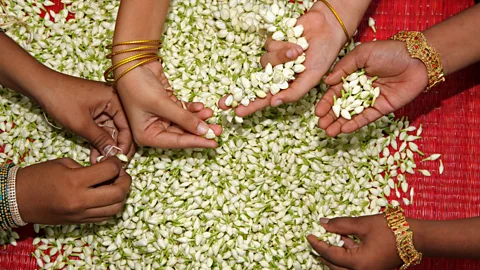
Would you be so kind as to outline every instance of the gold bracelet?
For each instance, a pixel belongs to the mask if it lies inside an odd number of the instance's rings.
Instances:
[[[444,73],[442,64],[441,59],[435,48],[429,45],[423,33],[414,31],[401,31],[390,38],[393,40],[397,40],[405,42],[407,49],[409,53],[412,58],[416,58],[423,62],[427,69],[428,75],[428,85],[425,90],[426,92],[441,82],[445,81]]]
[[[399,270],[404,270],[411,266],[417,265],[421,262],[422,258],[422,253],[418,252],[415,248],[413,244],[413,233],[408,224],[403,214],[403,210],[399,207],[392,208],[387,208],[384,213],[386,219],[389,227],[394,234],[396,241],[396,246],[398,254],[404,263]]]
[[[118,80],[129,72],[136,68],[140,66],[157,60],[161,60],[161,57],[156,53],[151,52],[147,53],[140,53],[126,58],[113,65],[107,69],[104,73],[104,77],[107,84],[112,85],[115,89]],[[116,46],[125,45],[141,45],[136,47],[132,48],[125,49],[108,54],[106,58],[112,59],[114,56],[126,53],[144,51],[150,50],[157,49],[161,48],[161,40],[136,40],[132,41],[128,41],[120,42],[108,45],[106,49],[112,49]],[[113,73],[118,68],[125,65],[137,60],[141,60],[141,61],[128,68],[124,71],[116,78],[114,78]]]
[[[161,44],[161,40],[136,40],[132,41],[127,41],[115,43],[111,44],[106,47],[107,49],[111,49],[114,47],[122,45],[131,45],[148,44],[152,44],[150,43],[158,44],[156,43]]]
[[[114,88],[115,90],[116,84],[120,78],[127,74],[129,72],[138,67],[151,62],[156,61],[162,59],[158,55],[144,60],[130,67],[124,71],[113,81],[112,85]]]
[[[351,40],[345,25],[343,22],[343,21],[338,14],[331,4],[329,4],[329,2],[325,0],[319,0],[322,2],[328,7],[336,18],[337,20],[340,24],[343,30],[346,37],[348,43],[347,43],[345,47],[347,47],[351,44]]]
[[[106,56],[107,59],[112,59],[113,57],[113,56],[125,53],[141,51],[157,49],[161,48],[161,44],[156,44],[158,45],[149,45],[132,48],[126,49],[111,53]]]
[[[105,82],[110,83],[114,81],[114,79],[110,74],[120,67],[136,60],[140,60],[142,59],[155,57],[158,55],[154,53],[143,53],[135,55],[134,55],[124,59],[113,65],[107,69],[104,73]]]

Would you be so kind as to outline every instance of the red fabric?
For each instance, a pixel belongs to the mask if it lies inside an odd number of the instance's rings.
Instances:
[[[407,178],[410,185],[415,187],[416,193],[413,205],[405,208],[408,217],[437,220],[452,219],[480,216],[480,184],[479,175],[480,145],[476,142],[480,141],[480,78],[479,73],[480,63],[446,78],[447,82],[422,95],[399,112],[398,115],[407,115],[416,126],[424,125],[423,139],[419,143],[420,148],[427,154],[440,153],[445,165],[445,174],[438,175],[438,162],[423,163],[419,165],[433,172],[431,177],[425,177],[418,174]],[[374,38],[373,32],[367,27],[366,19],[371,16],[376,20],[377,39],[386,39],[400,30],[423,30],[473,5],[473,0],[442,1],[428,0],[410,0],[380,1],[373,1],[359,30],[360,41],[368,41]],[[5,250],[0,250],[0,269],[36,269],[35,260],[30,255],[34,249],[31,237],[19,242],[17,247],[8,246]],[[450,270],[455,269],[480,269],[480,261],[436,258],[434,259],[425,259],[422,264],[414,269]],[[21,231],[22,236],[31,235],[31,228]],[[63,5],[59,4],[54,10],[58,11]]]

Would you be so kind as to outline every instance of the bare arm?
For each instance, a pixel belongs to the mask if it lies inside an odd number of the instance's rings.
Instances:
[[[480,5],[476,5],[455,16],[425,31],[424,32],[428,42],[435,48],[440,55],[444,69],[445,75],[451,74],[472,64],[480,61],[480,43],[478,39],[480,35]]]

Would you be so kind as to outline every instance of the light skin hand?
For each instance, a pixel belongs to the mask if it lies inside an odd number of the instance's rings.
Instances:
[[[202,103],[195,102],[182,104],[175,96],[172,91],[165,90],[170,88],[168,81],[163,72],[162,66],[160,62],[153,62],[135,69],[125,76],[119,83],[119,89],[129,89],[121,97],[123,103],[132,128],[135,142],[139,145],[163,148],[214,148],[219,145],[216,141],[200,137],[204,134],[211,128],[216,135],[220,135],[223,129],[218,125],[207,125],[204,121],[213,115],[213,111],[204,107]]]
[[[288,89],[282,91],[274,96],[270,94],[264,99],[257,99],[248,106],[239,106],[235,109],[235,113],[239,116],[245,116],[269,106],[278,106],[285,103],[292,103],[297,101],[301,98],[319,83],[324,74],[329,70],[346,40],[344,33],[340,26],[329,10],[325,10],[324,3],[317,3],[310,11],[299,18],[296,25],[304,25],[304,36],[307,40],[309,44],[309,48],[305,52],[307,60],[303,63],[307,69],[298,76],[290,85]],[[269,40],[266,45],[267,52],[262,58],[262,65],[264,66],[268,63],[274,65],[291,61],[297,58],[303,51],[298,45],[286,42],[273,41]],[[220,109],[228,109],[224,103],[226,96],[220,100],[219,105]],[[288,52],[293,57],[287,57]]]
[[[289,88],[273,96],[269,93],[265,99],[257,99],[249,104],[247,107],[241,105],[235,108],[235,113],[242,117],[250,114],[269,106],[278,106],[285,103],[294,103],[304,96],[319,83],[322,78],[332,65],[341,49],[345,44],[347,40],[342,28],[333,14],[324,3],[316,2],[310,11],[298,18],[297,25],[304,25],[304,31],[303,35],[309,43],[309,47],[305,52],[307,60],[303,63],[307,69],[302,73],[291,83]],[[345,24],[349,35],[352,35],[364,14],[370,2],[365,0],[351,1],[333,0],[329,1],[340,16]],[[268,63],[275,65],[294,60],[304,51],[298,48],[298,45],[286,42],[273,42],[269,40],[266,45],[267,53],[262,56],[262,65],[264,66]],[[230,108],[225,105],[226,96],[219,101],[219,107],[225,110]]]

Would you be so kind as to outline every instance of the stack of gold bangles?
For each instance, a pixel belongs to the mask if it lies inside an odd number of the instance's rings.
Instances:
[[[161,46],[161,40],[136,40],[134,41],[126,41],[112,44],[106,47],[113,50],[114,47],[121,46],[136,46],[138,47],[129,48],[110,53],[106,58],[112,59],[114,56],[122,54],[135,52],[139,52],[139,53],[121,60],[107,69],[104,74],[105,81],[109,84],[115,87],[119,79],[125,75],[129,72],[138,67],[151,62],[156,61],[161,59],[157,52],[150,52],[153,50],[158,50]],[[141,60],[128,68],[121,73],[115,78],[113,72],[120,67],[139,60]],[[143,52],[145,51],[151,51],[149,52]]]
[[[413,233],[408,224],[403,214],[403,210],[399,207],[392,208],[387,208],[384,213],[386,219],[389,227],[394,234],[396,241],[396,246],[398,254],[404,263],[399,270],[404,270],[411,266],[417,265],[421,262],[422,258],[422,253],[418,252],[415,248],[413,244]]]

